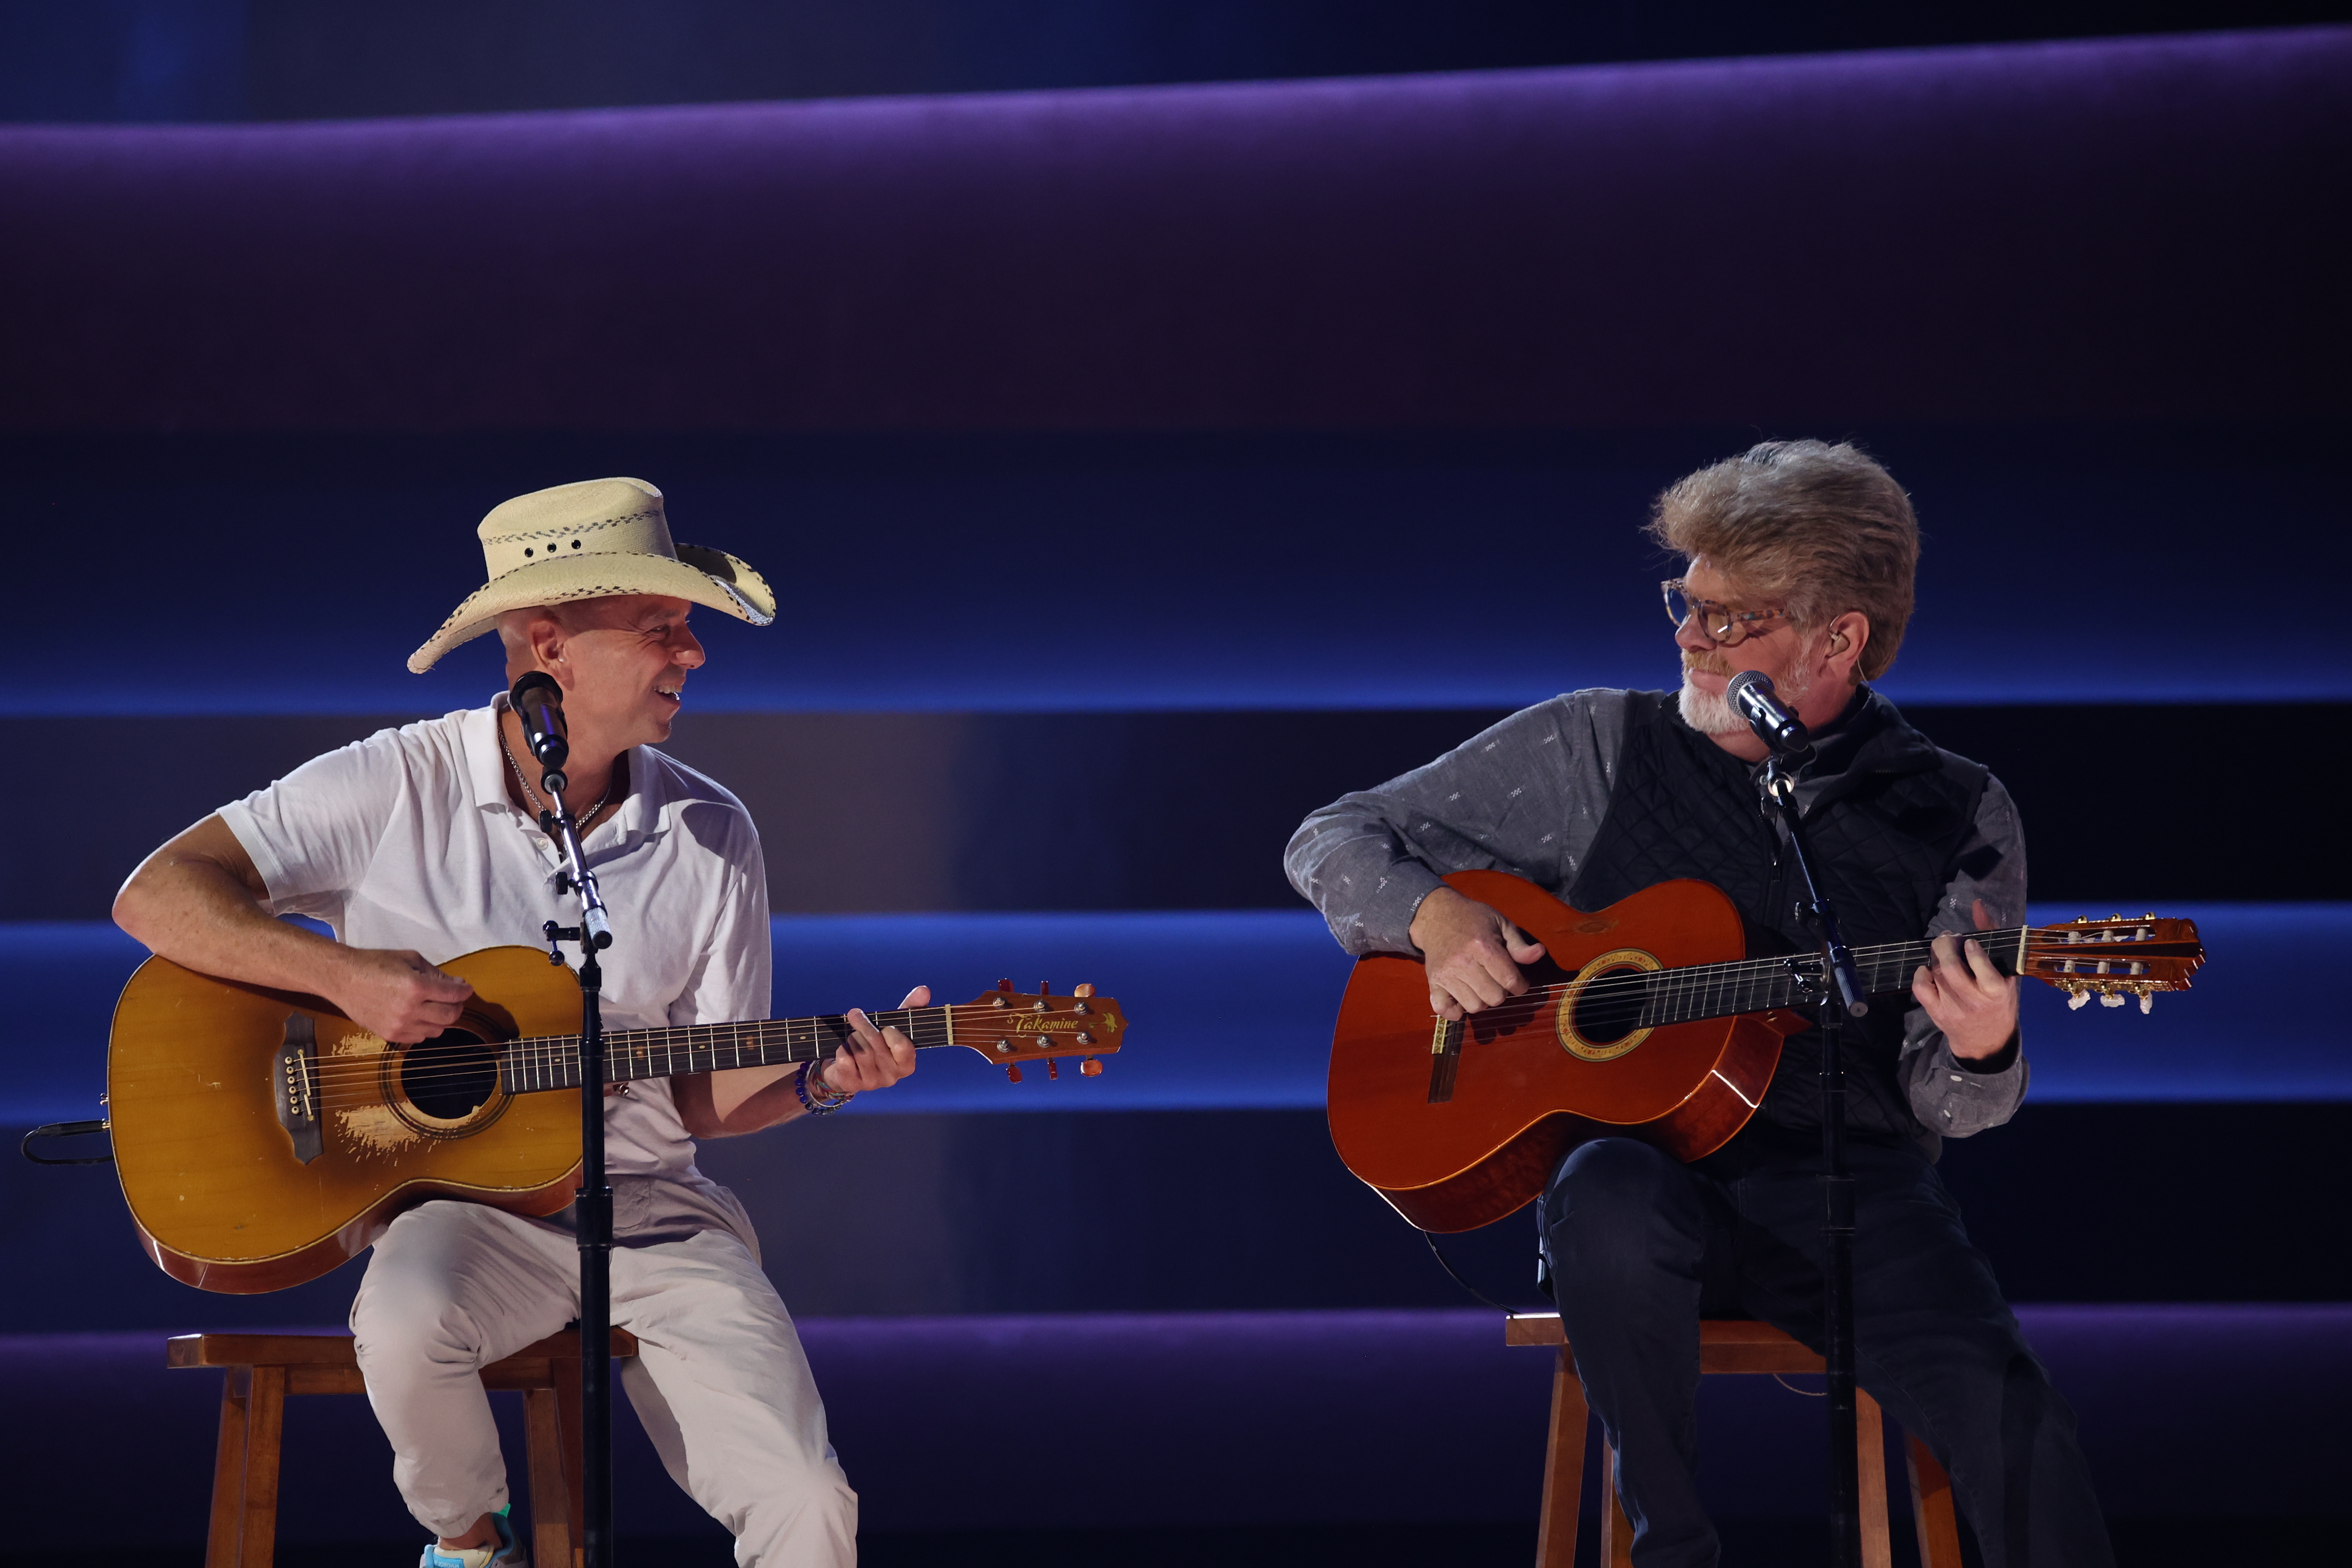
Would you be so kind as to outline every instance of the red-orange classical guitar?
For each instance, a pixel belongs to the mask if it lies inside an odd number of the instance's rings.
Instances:
[[[1816,954],[1749,956],[1740,915],[1722,890],[1696,879],[1663,882],[1595,913],[1574,910],[1526,880],[1496,871],[1464,871],[1444,879],[1454,889],[1499,910],[1546,948],[1526,996],[1454,1022],[1432,1014],[1423,964],[1412,958],[1377,954],[1359,961],[1347,988],[1334,1037],[1328,1084],[1329,1127],[1343,1163],[1419,1228],[1441,1233],[1473,1228],[1504,1217],[1538,1195],[1559,1159],[1574,1144],[1603,1134],[1639,1137],[1688,1162],[1718,1149],[1753,1115],[1769,1084],[1785,1037],[1810,1025],[1805,979],[1819,967]],[[2205,956],[2193,921],[2149,915],[1983,931],[1974,937],[2000,969],[2058,985],[2077,1007],[2095,994],[2109,1005],[2186,987]],[[1853,949],[1864,988],[1875,996],[1904,991],[1930,949],[1924,940]]]

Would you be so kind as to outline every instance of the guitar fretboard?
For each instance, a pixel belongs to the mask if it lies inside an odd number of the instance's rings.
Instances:
[[[1822,963],[1819,953],[1806,952],[1778,958],[1761,958],[1642,973],[1627,972],[1598,976],[1589,984],[1577,1010],[1581,1018],[1604,1009],[1625,1027],[1648,1027],[1810,1005]],[[1916,969],[1934,961],[1931,942],[1917,941],[1853,949],[1856,973],[1865,994],[1879,995],[1906,989]],[[2017,973],[2031,927],[1970,933],[1993,963],[2005,974]]]
[[[828,1058],[852,1035],[844,1016],[815,1016],[607,1032],[604,1037],[606,1081],[616,1082],[692,1074],[738,1068],[797,1064]],[[502,1081],[511,1093],[576,1088],[582,1083],[580,1035],[517,1038],[499,1047]],[[960,1026],[970,1035],[1001,1032],[1007,1019],[983,1007],[939,1006],[872,1012],[869,1016],[877,1028],[898,1027],[918,1048],[952,1046]]]

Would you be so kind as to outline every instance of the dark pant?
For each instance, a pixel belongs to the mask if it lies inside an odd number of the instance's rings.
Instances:
[[[1619,1459],[1622,1500],[1635,1530],[1633,1560],[1643,1568],[1710,1568],[1718,1544],[1696,1497],[1695,1398],[1700,1375],[1696,1324],[1702,1316],[1760,1318],[1818,1350],[1822,1347],[1822,1202],[1819,1152],[1742,1138],[1731,1152],[1693,1168],[1633,1140],[1604,1139],[1579,1146],[1556,1172],[1543,1201],[1544,1247],[1580,1377]],[[1983,1256],[1969,1243],[1958,1208],[1927,1161],[1911,1149],[1853,1145],[1848,1161],[1856,1181],[1855,1310],[1857,1381],[1909,1432],[1920,1437],[1951,1474],[1956,1499],[1983,1548],[1987,1568],[2110,1568],[2113,1554],[2074,1435],[2074,1417],[2028,1347]]]

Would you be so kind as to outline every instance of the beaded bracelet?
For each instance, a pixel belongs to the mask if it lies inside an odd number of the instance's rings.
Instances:
[[[815,1062],[805,1063],[795,1078],[796,1094],[806,1112],[815,1115],[830,1114],[853,1100],[856,1091],[836,1091],[821,1088],[813,1096],[809,1084],[811,1073],[821,1064]]]

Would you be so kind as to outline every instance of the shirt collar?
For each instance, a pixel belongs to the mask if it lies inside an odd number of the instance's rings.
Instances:
[[[514,809],[504,784],[509,767],[499,729],[500,716],[509,708],[508,696],[501,690],[486,708],[467,710],[461,727],[466,756],[466,773],[472,804],[478,809]]]
[[[472,803],[478,809],[516,811],[536,829],[536,820],[515,806],[505,787],[509,763],[500,728],[500,717],[509,707],[508,695],[500,690],[485,708],[467,710],[461,729],[466,756],[466,774]],[[659,828],[661,809],[666,805],[666,771],[654,763],[646,748],[634,748],[625,757],[631,790],[611,820],[624,842],[652,835]],[[601,826],[591,837],[605,830]]]

